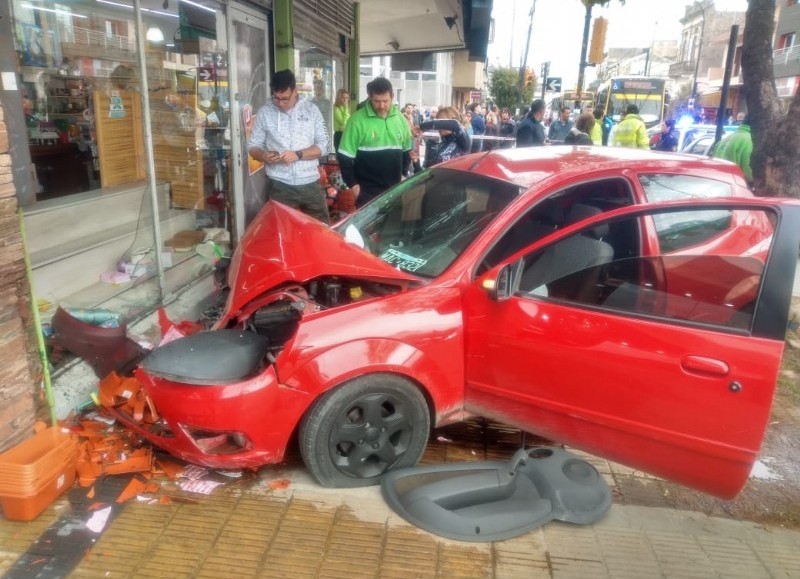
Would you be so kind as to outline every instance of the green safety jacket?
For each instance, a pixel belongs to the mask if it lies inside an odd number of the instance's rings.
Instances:
[[[380,192],[401,181],[404,170],[410,161],[410,152],[412,148],[412,137],[409,125],[397,106],[393,105],[386,118],[382,118],[375,113],[368,99],[362,108],[352,114],[343,133],[338,150],[338,156],[342,178],[348,186],[360,185],[362,189],[368,192]]]
[[[753,147],[750,126],[742,124],[738,127],[736,131],[724,138],[717,146],[714,152],[714,157],[732,161],[739,166],[748,182],[752,182],[752,172],[750,161]]]
[[[614,146],[618,147],[639,148],[649,150],[649,140],[644,122],[637,114],[628,113],[617,127],[614,134]]]

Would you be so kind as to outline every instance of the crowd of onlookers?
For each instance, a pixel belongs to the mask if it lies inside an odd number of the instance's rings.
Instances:
[[[391,81],[380,76],[367,83],[367,98],[352,109],[347,90],[339,89],[331,112],[330,103],[321,93],[309,100],[299,98],[295,76],[289,69],[274,73],[270,83],[271,100],[257,112],[249,138],[248,151],[253,160],[264,164],[267,177],[266,196],[301,210],[325,222],[329,221],[327,202],[320,184],[319,162],[335,152],[343,185],[354,197],[356,206],[360,207],[404,178],[421,170],[466,154],[500,148],[519,148],[558,144],[651,149],[651,140],[636,105],[629,104],[618,123],[589,105],[577,112],[567,105],[550,114],[544,100],[537,99],[516,119],[509,109],[472,103],[460,110],[449,105],[420,111],[416,105],[407,104],[401,109],[395,102]],[[716,155],[738,162],[750,181],[749,158],[752,147],[746,118],[738,131],[720,143]],[[666,121],[653,148],[669,151],[677,150],[673,123]],[[328,124],[332,118],[333,139],[331,144]]]

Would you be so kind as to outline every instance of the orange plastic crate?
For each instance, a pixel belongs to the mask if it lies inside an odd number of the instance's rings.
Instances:
[[[59,473],[44,485],[35,493],[28,496],[6,496],[0,495],[0,506],[6,519],[18,521],[30,521],[34,519],[40,514],[62,494],[73,485],[75,477],[75,466],[74,462],[70,465],[65,465],[64,471]]]
[[[74,482],[78,453],[78,447],[76,438],[56,428],[49,428],[0,455],[0,504],[7,519],[28,521],[36,517]]]

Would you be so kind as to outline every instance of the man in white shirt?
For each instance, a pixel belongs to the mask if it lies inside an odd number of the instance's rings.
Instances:
[[[269,198],[300,210],[326,223],[330,222],[324,191],[320,183],[318,159],[327,154],[328,137],[322,115],[317,107],[309,101],[299,99],[294,72],[287,69],[276,72],[270,81],[271,101],[258,110],[248,144],[248,151],[251,157],[264,163],[268,178],[267,193]]]

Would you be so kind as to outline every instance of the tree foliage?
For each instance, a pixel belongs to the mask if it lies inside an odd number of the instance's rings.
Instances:
[[[511,68],[497,68],[492,71],[489,83],[489,90],[492,101],[500,108],[508,108],[512,111],[516,108],[517,100],[517,87],[519,79],[519,69]],[[523,107],[529,106],[533,98],[537,82],[536,76],[534,76],[531,86],[523,86],[522,95],[522,99]]]
[[[756,194],[764,196],[781,196],[800,197],[800,165],[797,161],[797,153],[800,149],[800,126],[796,119],[800,118],[800,91],[796,92],[787,113],[778,97],[774,78],[772,38],[775,24],[775,0],[748,0],[742,56],[743,91],[746,101],[753,142],[751,165],[753,172],[753,187]]]

